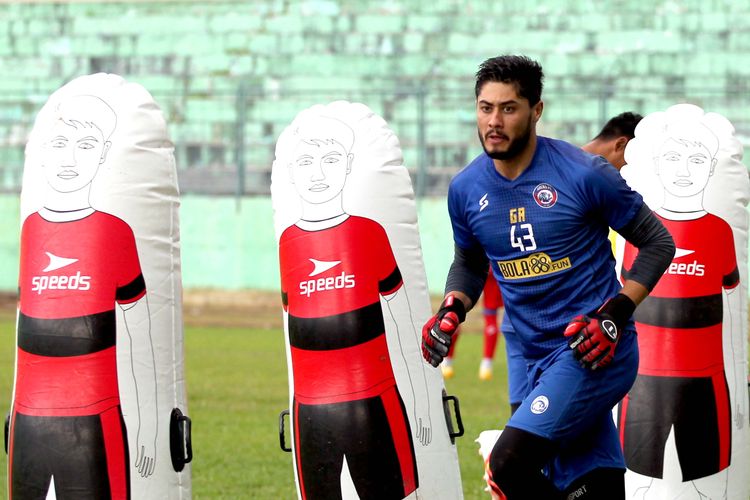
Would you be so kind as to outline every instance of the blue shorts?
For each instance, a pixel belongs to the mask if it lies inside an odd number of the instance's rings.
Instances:
[[[510,404],[517,404],[521,402],[528,392],[528,384],[527,363],[523,355],[520,341],[517,336],[511,325],[507,325],[504,319],[502,325],[502,331],[505,342],[507,362],[508,379],[509,401]]]
[[[618,344],[614,359],[608,367],[594,371],[581,367],[566,344],[531,365],[529,369],[529,382],[531,389],[519,408],[510,419],[507,426],[517,428],[551,440],[558,444],[560,452],[549,464],[547,470],[548,475],[558,489],[564,490],[576,479],[594,469],[603,467],[626,469],[618,434],[612,415],[612,408],[626,395],[636,378],[638,363],[638,350],[636,334],[627,331]]]

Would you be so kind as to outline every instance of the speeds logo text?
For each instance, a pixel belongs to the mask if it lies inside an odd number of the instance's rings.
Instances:
[[[31,280],[32,285],[31,290],[40,294],[46,290],[76,290],[85,291],[91,289],[91,276],[83,275],[79,271],[74,275],[51,275],[33,276]],[[45,252],[49,260],[49,264],[41,271],[45,273],[62,269],[76,263],[80,259],[61,257],[50,252]]]
[[[320,291],[341,289],[348,288],[354,288],[355,284],[355,276],[347,274],[344,272],[337,276],[322,277],[316,279],[304,280],[299,283],[300,294],[309,297],[314,293]],[[312,278],[338,266],[341,262],[340,260],[332,261],[326,261],[311,258],[307,259],[314,265],[314,268],[308,277]]]
[[[321,291],[350,288],[354,288],[355,284],[355,275],[347,275],[344,271],[340,275],[333,277],[329,277],[303,281],[299,283],[300,294],[309,297],[314,293]]]
[[[91,289],[90,276],[81,275],[80,271],[74,275],[66,276],[36,276],[32,277],[32,291],[40,294],[46,290],[78,290],[85,291]]]

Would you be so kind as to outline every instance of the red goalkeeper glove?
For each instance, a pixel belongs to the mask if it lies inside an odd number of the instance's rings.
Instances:
[[[465,306],[461,300],[450,294],[442,303],[438,313],[431,318],[422,328],[422,353],[425,360],[429,362],[432,366],[437,367],[447,354],[454,335],[460,323],[464,321],[466,316]]]
[[[593,370],[606,367],[614,357],[616,346],[627,323],[637,305],[628,297],[623,294],[619,294],[609,299],[593,313],[586,315],[579,315],[570,322],[563,333],[568,340],[568,345],[574,351],[574,355],[581,365]]]

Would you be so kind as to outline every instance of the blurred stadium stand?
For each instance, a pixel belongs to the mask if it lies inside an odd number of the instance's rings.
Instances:
[[[479,151],[474,124],[473,75],[482,59],[502,53],[523,53],[540,60],[546,73],[545,110],[540,133],[582,144],[594,135],[610,115],[629,110],[646,114],[679,102],[692,102],[731,119],[743,144],[750,143],[750,2],[713,0],[520,1],[388,0],[374,1],[280,0],[272,1],[218,1],[27,3],[0,3],[0,192],[13,193],[20,189],[24,144],[34,117],[50,93],[74,77],[101,71],[117,73],[148,88],[164,109],[175,145],[182,193],[267,195],[276,138],[297,112],[313,104],[338,99],[364,102],[384,117],[399,136],[418,195],[445,195],[449,177]]]

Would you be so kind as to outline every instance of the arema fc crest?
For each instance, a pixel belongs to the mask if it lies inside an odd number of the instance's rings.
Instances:
[[[546,183],[540,183],[534,188],[533,197],[538,205],[543,208],[549,208],[555,205],[558,198],[557,190],[550,184]]]

